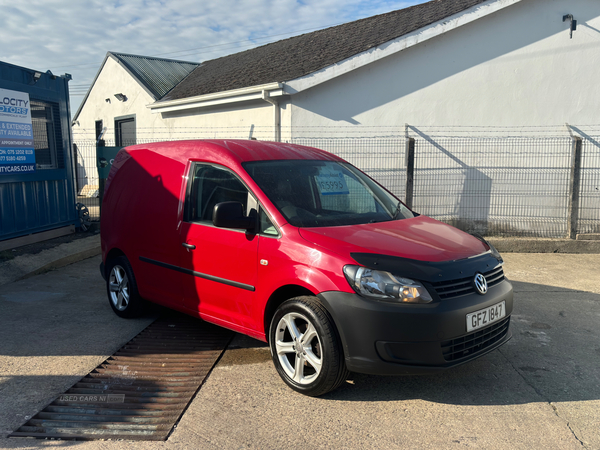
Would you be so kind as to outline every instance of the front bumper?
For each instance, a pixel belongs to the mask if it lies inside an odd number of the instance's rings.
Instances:
[[[513,289],[510,283],[505,280],[489,289],[486,295],[472,294],[426,304],[401,304],[371,300],[355,294],[335,291],[323,292],[318,296],[331,314],[339,332],[343,344],[347,368],[354,372],[381,375],[396,375],[434,372],[456,366],[479,357],[501,346],[512,337],[509,326],[513,305]],[[496,304],[505,300],[506,317],[481,329],[468,333],[466,329],[466,315]]]

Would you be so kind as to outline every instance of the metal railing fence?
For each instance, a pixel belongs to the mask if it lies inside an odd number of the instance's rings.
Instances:
[[[411,185],[413,210],[459,227],[464,230],[490,236],[521,236],[559,238],[568,236],[570,216],[569,202],[574,139],[565,133],[561,136],[540,134],[532,136],[477,135],[469,132],[440,136],[424,133],[413,127],[406,132],[362,133],[354,128],[350,134],[342,130],[298,130],[297,126],[293,132],[282,133],[283,141],[320,148],[340,156],[367,173],[398,197],[405,200],[407,192],[407,141],[414,138],[414,178]],[[600,233],[600,138],[582,134],[577,216],[575,221],[577,233]],[[91,219],[100,220],[95,141],[75,135],[78,199],[89,207]],[[161,134],[144,135],[138,131],[138,143],[197,138],[240,138],[259,137],[268,140],[269,130],[232,128],[197,130],[187,129],[171,129]],[[108,147],[115,143],[106,141]]]
[[[466,138],[417,139],[415,147],[415,193],[414,208],[422,213],[469,231],[487,235],[558,237],[565,236],[567,229],[567,209],[570,162],[570,138],[524,138],[520,137]]]
[[[334,154],[344,159],[359,168],[386,188],[396,196],[401,199],[405,198],[406,172],[404,168],[404,153],[405,137],[371,137],[369,138],[303,138],[291,139],[292,143],[318,148]]]
[[[580,187],[580,202],[579,207],[577,231],[582,234],[600,233],[600,137],[594,137],[588,136],[583,139],[582,146],[581,176]]]

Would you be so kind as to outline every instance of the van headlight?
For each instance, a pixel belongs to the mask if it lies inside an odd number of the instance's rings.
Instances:
[[[388,272],[375,270],[360,266],[346,265],[343,269],[345,275],[351,287],[359,294],[363,296],[380,300],[395,301],[406,303],[428,303],[433,300],[426,288],[416,281],[394,275]]]

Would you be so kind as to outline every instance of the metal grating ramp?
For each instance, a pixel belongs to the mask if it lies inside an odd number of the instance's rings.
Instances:
[[[232,332],[191,317],[175,313],[171,313],[158,319],[72,387],[8,437],[25,437],[88,440],[102,439],[151,440],[166,440],[168,436],[232,337]]]

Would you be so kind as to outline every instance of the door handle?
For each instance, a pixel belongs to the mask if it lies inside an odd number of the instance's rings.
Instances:
[[[182,243],[182,247],[183,245],[186,249],[190,250],[191,248],[191,250],[196,249],[196,246],[191,244],[186,243]]]

